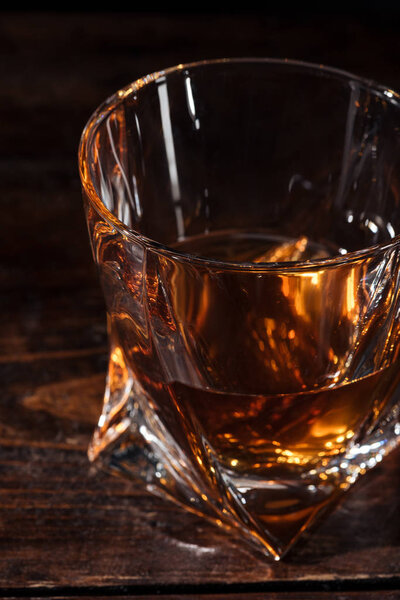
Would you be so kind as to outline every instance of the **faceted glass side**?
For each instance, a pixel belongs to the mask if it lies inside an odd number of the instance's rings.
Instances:
[[[298,537],[361,474],[373,466],[397,444],[400,389],[398,299],[397,279],[399,256],[398,247],[336,268],[281,272],[218,270],[177,260],[128,242],[88,206],[88,222],[108,308],[110,344],[110,359],[103,411],[88,454],[109,470],[144,481],[148,489],[170,499],[229,528],[239,529],[243,536],[276,560],[286,553]],[[326,288],[332,290],[331,302],[325,302]]]

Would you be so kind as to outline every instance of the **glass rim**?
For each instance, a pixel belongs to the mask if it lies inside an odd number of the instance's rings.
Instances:
[[[78,152],[79,172],[82,186],[91,205],[102,218],[128,240],[151,249],[172,259],[225,270],[246,270],[259,272],[308,270],[348,264],[363,258],[371,257],[382,251],[400,245],[400,234],[392,238],[391,241],[373,245],[357,250],[327,258],[308,260],[257,263],[228,261],[195,255],[163,244],[144,235],[127,226],[107,208],[95,188],[89,169],[89,146],[97,129],[108,115],[130,95],[161,78],[185,69],[194,68],[210,65],[242,63],[261,63],[275,65],[297,67],[310,72],[318,73],[345,81],[354,81],[370,89],[378,96],[383,96],[385,101],[389,101],[400,108],[400,94],[390,88],[371,79],[365,78],[344,70],[320,64],[284,58],[243,57],[210,59],[180,64],[143,76],[123,87],[110,96],[97,107],[89,118],[81,135]]]

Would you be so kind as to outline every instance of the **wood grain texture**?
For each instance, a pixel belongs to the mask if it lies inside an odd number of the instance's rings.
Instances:
[[[238,583],[269,584],[279,582],[307,581],[318,587],[322,582],[335,584],[337,580],[368,582],[373,586],[380,578],[383,585],[399,575],[399,535],[397,521],[400,505],[399,496],[398,453],[365,478],[321,527],[311,535],[282,563],[273,564],[251,554],[237,541],[198,518],[185,514],[171,504],[145,494],[142,489],[99,474],[91,474],[84,452],[84,424],[65,418],[66,427],[62,428],[63,417],[54,422],[55,417],[44,409],[28,420],[62,432],[56,440],[39,440],[24,446],[17,441],[3,445],[0,465],[2,482],[0,512],[1,533],[0,544],[0,587],[30,585],[99,585],[162,586],[187,584]]]
[[[259,14],[230,15],[78,14],[19,14],[0,15],[1,88],[0,93],[0,183],[3,225],[0,252],[0,382],[0,589],[19,590],[35,586],[75,588],[93,586],[98,592],[106,586],[127,586],[127,594],[167,592],[175,585],[178,593],[167,598],[207,597],[207,586],[231,586],[224,597],[218,587],[218,597],[284,599],[325,598],[324,590],[335,590],[328,598],[355,599],[395,598],[400,588],[400,452],[396,452],[358,483],[319,529],[306,537],[285,561],[274,565],[248,552],[240,542],[207,523],[123,481],[93,472],[86,458],[86,448],[100,409],[105,373],[107,344],[104,306],[91,256],[81,202],[76,156],[80,133],[92,110],[107,96],[139,75],[180,62],[231,55],[286,56],[343,67],[400,89],[397,59],[400,54],[400,37],[394,20],[388,19],[378,24],[354,19],[315,17],[286,18]]]

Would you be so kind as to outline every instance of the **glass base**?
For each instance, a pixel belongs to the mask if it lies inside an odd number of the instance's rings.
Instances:
[[[118,345],[114,345],[110,356],[103,411],[89,448],[89,458],[101,468],[127,478],[144,482],[147,490],[168,499],[230,531],[235,530],[247,543],[270,558],[278,560],[284,556],[305,530],[315,523],[361,475],[373,467],[398,445],[400,436],[398,390],[393,393],[391,401],[376,419],[369,419],[348,443],[342,452],[304,466],[292,465],[292,476],[281,477],[276,468],[271,468],[270,475],[258,475],[253,471],[241,471],[227,466],[203,438],[201,452],[194,456],[190,451],[190,444],[186,446],[170,433],[159,416],[155,403],[133,376]]]

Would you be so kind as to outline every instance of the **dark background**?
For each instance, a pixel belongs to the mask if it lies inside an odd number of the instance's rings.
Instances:
[[[39,3],[29,13],[22,4],[0,14],[0,201],[2,207],[0,257],[0,596],[79,596],[171,593],[175,594],[226,591],[229,598],[245,593],[274,593],[273,598],[286,598],[286,590],[306,599],[337,598],[326,590],[346,598],[369,600],[396,598],[400,587],[400,502],[398,452],[362,479],[334,514],[282,564],[272,565],[249,554],[240,544],[210,525],[125,483],[90,471],[85,451],[101,406],[107,355],[107,342],[104,305],[90,253],[82,206],[77,165],[77,151],[80,134],[93,109],[106,97],[138,77],[174,64],[208,58],[239,56],[283,57],[321,63],[351,71],[400,90],[400,2],[287,3],[265,4],[257,10],[247,2],[235,9],[226,3],[188,5],[152,3],[141,7],[131,3],[100,6],[63,2],[49,12]]]

